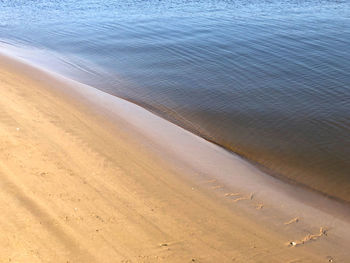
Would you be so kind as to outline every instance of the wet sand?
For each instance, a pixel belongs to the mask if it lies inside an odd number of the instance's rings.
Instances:
[[[281,182],[263,173],[243,160],[204,140],[134,105],[87,86],[35,68],[1,54],[0,59],[0,185],[1,230],[0,243],[0,262],[349,262],[350,254],[347,248],[350,240],[349,207],[319,195]]]

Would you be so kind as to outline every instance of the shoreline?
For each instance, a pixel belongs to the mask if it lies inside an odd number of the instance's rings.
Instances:
[[[291,261],[296,259],[296,255],[307,263],[329,258],[350,259],[346,246],[350,239],[349,214],[348,208],[319,194],[292,186],[265,174],[244,160],[205,140],[151,113],[136,105],[95,89],[50,72],[46,72],[4,55],[0,55],[0,66],[2,85],[12,88],[13,92],[8,91],[2,100],[3,105],[11,107],[12,103],[26,106],[41,116],[35,121],[34,115],[26,116],[26,121],[35,129],[46,127],[35,123],[45,122],[51,128],[47,131],[40,131],[44,139],[26,136],[19,141],[41,145],[38,152],[51,145],[51,154],[55,154],[55,146],[59,149],[61,161],[64,154],[72,155],[81,167],[66,169],[68,159],[60,165],[65,172],[52,168],[61,175],[64,181],[69,182],[68,170],[78,170],[72,173],[79,177],[90,170],[82,169],[92,161],[91,171],[98,170],[100,174],[90,176],[95,190],[111,188],[102,201],[95,197],[106,210],[103,216],[111,216],[107,208],[111,206],[119,211],[137,204],[138,219],[133,218],[133,213],[125,214],[123,227],[139,229],[131,232],[134,239],[121,240],[109,232],[103,237],[119,247],[112,253],[111,244],[98,237],[98,243],[106,255],[99,254],[95,261],[112,262],[110,256],[114,253],[122,260],[137,261],[142,253],[148,253],[146,262],[155,262],[154,253],[158,257],[156,261],[173,262],[196,259],[200,262],[210,262],[217,259],[227,262],[234,257],[239,262],[255,262],[262,259],[271,262]],[[26,168],[26,164],[12,166],[5,162],[0,167],[0,174],[16,174],[19,178],[7,178],[6,184],[15,189],[26,186],[31,200],[39,200],[30,204],[35,207],[37,203],[52,214],[53,209],[62,199],[52,200],[46,205],[42,196],[37,196],[30,187],[20,180],[26,180],[19,171]],[[45,228],[51,233],[58,233],[77,247],[84,246],[88,252],[97,251],[93,241],[84,241],[81,234],[92,224],[73,221],[82,230],[72,234],[67,222],[59,222],[60,232],[48,223]],[[153,237],[167,232],[168,238],[178,232],[187,232],[192,228],[197,235],[194,242],[188,233],[182,233],[181,243],[178,235],[175,242],[159,247]],[[90,254],[77,249],[78,255],[72,250],[67,257],[74,256],[76,261],[89,258]],[[14,136],[9,144],[16,144],[18,138],[11,134],[17,130],[7,131],[9,124],[5,123],[1,128],[6,136]],[[161,211],[152,215],[144,210],[150,206],[161,207]],[[143,232],[143,250],[137,247],[134,240]],[[48,190],[40,188],[40,179],[35,178],[40,191],[56,191],[54,181]],[[108,198],[119,202],[119,208],[105,204]],[[296,242],[311,234],[316,235],[304,244]],[[108,179],[111,186],[104,185],[104,168],[109,174]],[[93,210],[88,202],[84,208],[85,216]],[[60,140],[55,141],[53,130],[63,138],[63,145]],[[153,226],[148,222],[157,217],[159,226]],[[33,91],[45,96],[36,98],[29,94]],[[108,226],[123,231],[114,221]],[[7,148],[2,146],[1,155],[9,154]],[[124,194],[115,194],[119,184]],[[95,192],[85,189],[81,194],[88,195]],[[169,255],[158,249],[170,248]],[[289,247],[289,242],[295,242],[298,247]],[[121,159],[115,159],[114,151],[118,152]],[[66,209],[64,201],[60,207],[62,211]],[[145,226],[153,229],[145,234]],[[183,218],[173,213],[181,211]],[[82,186],[77,180],[74,187]],[[20,153],[26,155],[26,149],[22,149]],[[280,258],[274,258],[273,253],[278,254]],[[37,165],[32,159],[30,166]],[[322,227],[327,228],[325,237]],[[142,173],[147,180],[137,175]],[[44,213],[39,213],[38,217],[42,217]],[[234,253],[230,250],[235,245]],[[137,185],[136,190],[131,181]],[[164,188],[160,190],[155,184]],[[16,83],[22,84],[15,88]],[[169,225],[168,220],[175,224]],[[56,216],[50,216],[55,221]]]
[[[329,191],[314,186],[297,180],[286,173],[275,170],[255,160],[240,152],[236,152],[228,146],[226,147],[217,142],[213,138],[209,137],[193,128],[190,124],[181,123],[176,118],[172,118],[161,113],[148,105],[136,102],[130,99],[116,96],[111,94],[113,97],[130,102],[131,104],[135,104],[143,109],[143,110],[148,111],[157,116],[170,122],[195,135],[200,137],[209,142],[218,146],[229,153],[239,157],[260,170],[264,174],[271,176],[288,184],[292,184],[299,188],[303,188],[307,191],[313,191],[337,202],[341,203],[350,208],[350,202],[344,196],[333,194],[335,190]],[[69,59],[64,57],[60,58],[59,54],[52,51],[47,54],[54,61],[49,63],[40,58],[40,57],[44,56],[44,52],[29,46],[20,47],[8,41],[4,41],[0,43],[1,49],[6,51],[5,53],[11,57],[19,59],[26,63],[42,70],[49,74],[68,82],[73,80],[73,82],[81,84],[79,77],[72,77],[76,74],[68,74],[67,71],[75,71],[74,67],[68,68],[64,72],[56,69],[60,66],[58,60],[62,60]],[[91,64],[87,61],[80,61],[80,63],[89,64],[88,68],[91,70],[96,68],[98,73],[104,71],[96,65]],[[332,181],[328,180],[322,184],[326,185]],[[88,84],[82,84],[87,86],[95,87]],[[97,89],[104,93],[106,92],[103,90]],[[319,181],[323,181],[321,177]]]

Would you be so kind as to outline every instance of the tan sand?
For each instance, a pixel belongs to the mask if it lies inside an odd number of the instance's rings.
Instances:
[[[0,60],[0,193],[0,262],[350,262],[348,207],[339,204],[313,193],[305,193],[265,175],[239,158],[134,105],[75,82],[61,78],[1,55]]]

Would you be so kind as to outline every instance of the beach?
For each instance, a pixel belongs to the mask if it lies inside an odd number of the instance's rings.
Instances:
[[[283,180],[298,184],[344,202],[350,203],[350,116],[349,112],[350,90],[350,29],[347,25],[350,6],[347,2],[321,1],[241,1],[237,2],[216,0],[210,1],[183,1],[101,0],[80,1],[74,0],[42,1],[38,2],[20,0],[15,2],[7,1],[0,2],[0,48],[31,63],[61,75],[136,104],[155,114],[264,168],[271,174]]]
[[[64,78],[3,54],[0,57],[0,135],[1,217],[0,262],[347,262],[350,258],[347,248],[350,238],[348,206],[313,192],[287,184],[267,175],[238,157],[166,121],[135,105],[82,84]]]

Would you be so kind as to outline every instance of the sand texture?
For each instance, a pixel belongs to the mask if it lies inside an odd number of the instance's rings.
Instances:
[[[64,87],[64,81],[55,82],[38,70],[1,56],[0,61],[0,227],[0,262],[291,262],[346,262],[349,256],[341,229],[335,230],[338,225],[304,224],[302,215],[278,214],[271,203],[271,211],[267,199],[259,199],[259,195],[249,189],[245,192],[229,190],[219,178],[213,179],[209,172],[194,179],[196,171],[186,164],[181,165],[182,160],[175,160],[176,146],[168,153],[161,147],[147,141],[149,137],[140,135],[141,131],[125,121],[125,117],[108,116],[100,106],[86,103],[73,92],[69,95],[69,83]],[[342,219],[347,227],[347,220]],[[213,147],[214,152],[220,151]]]

